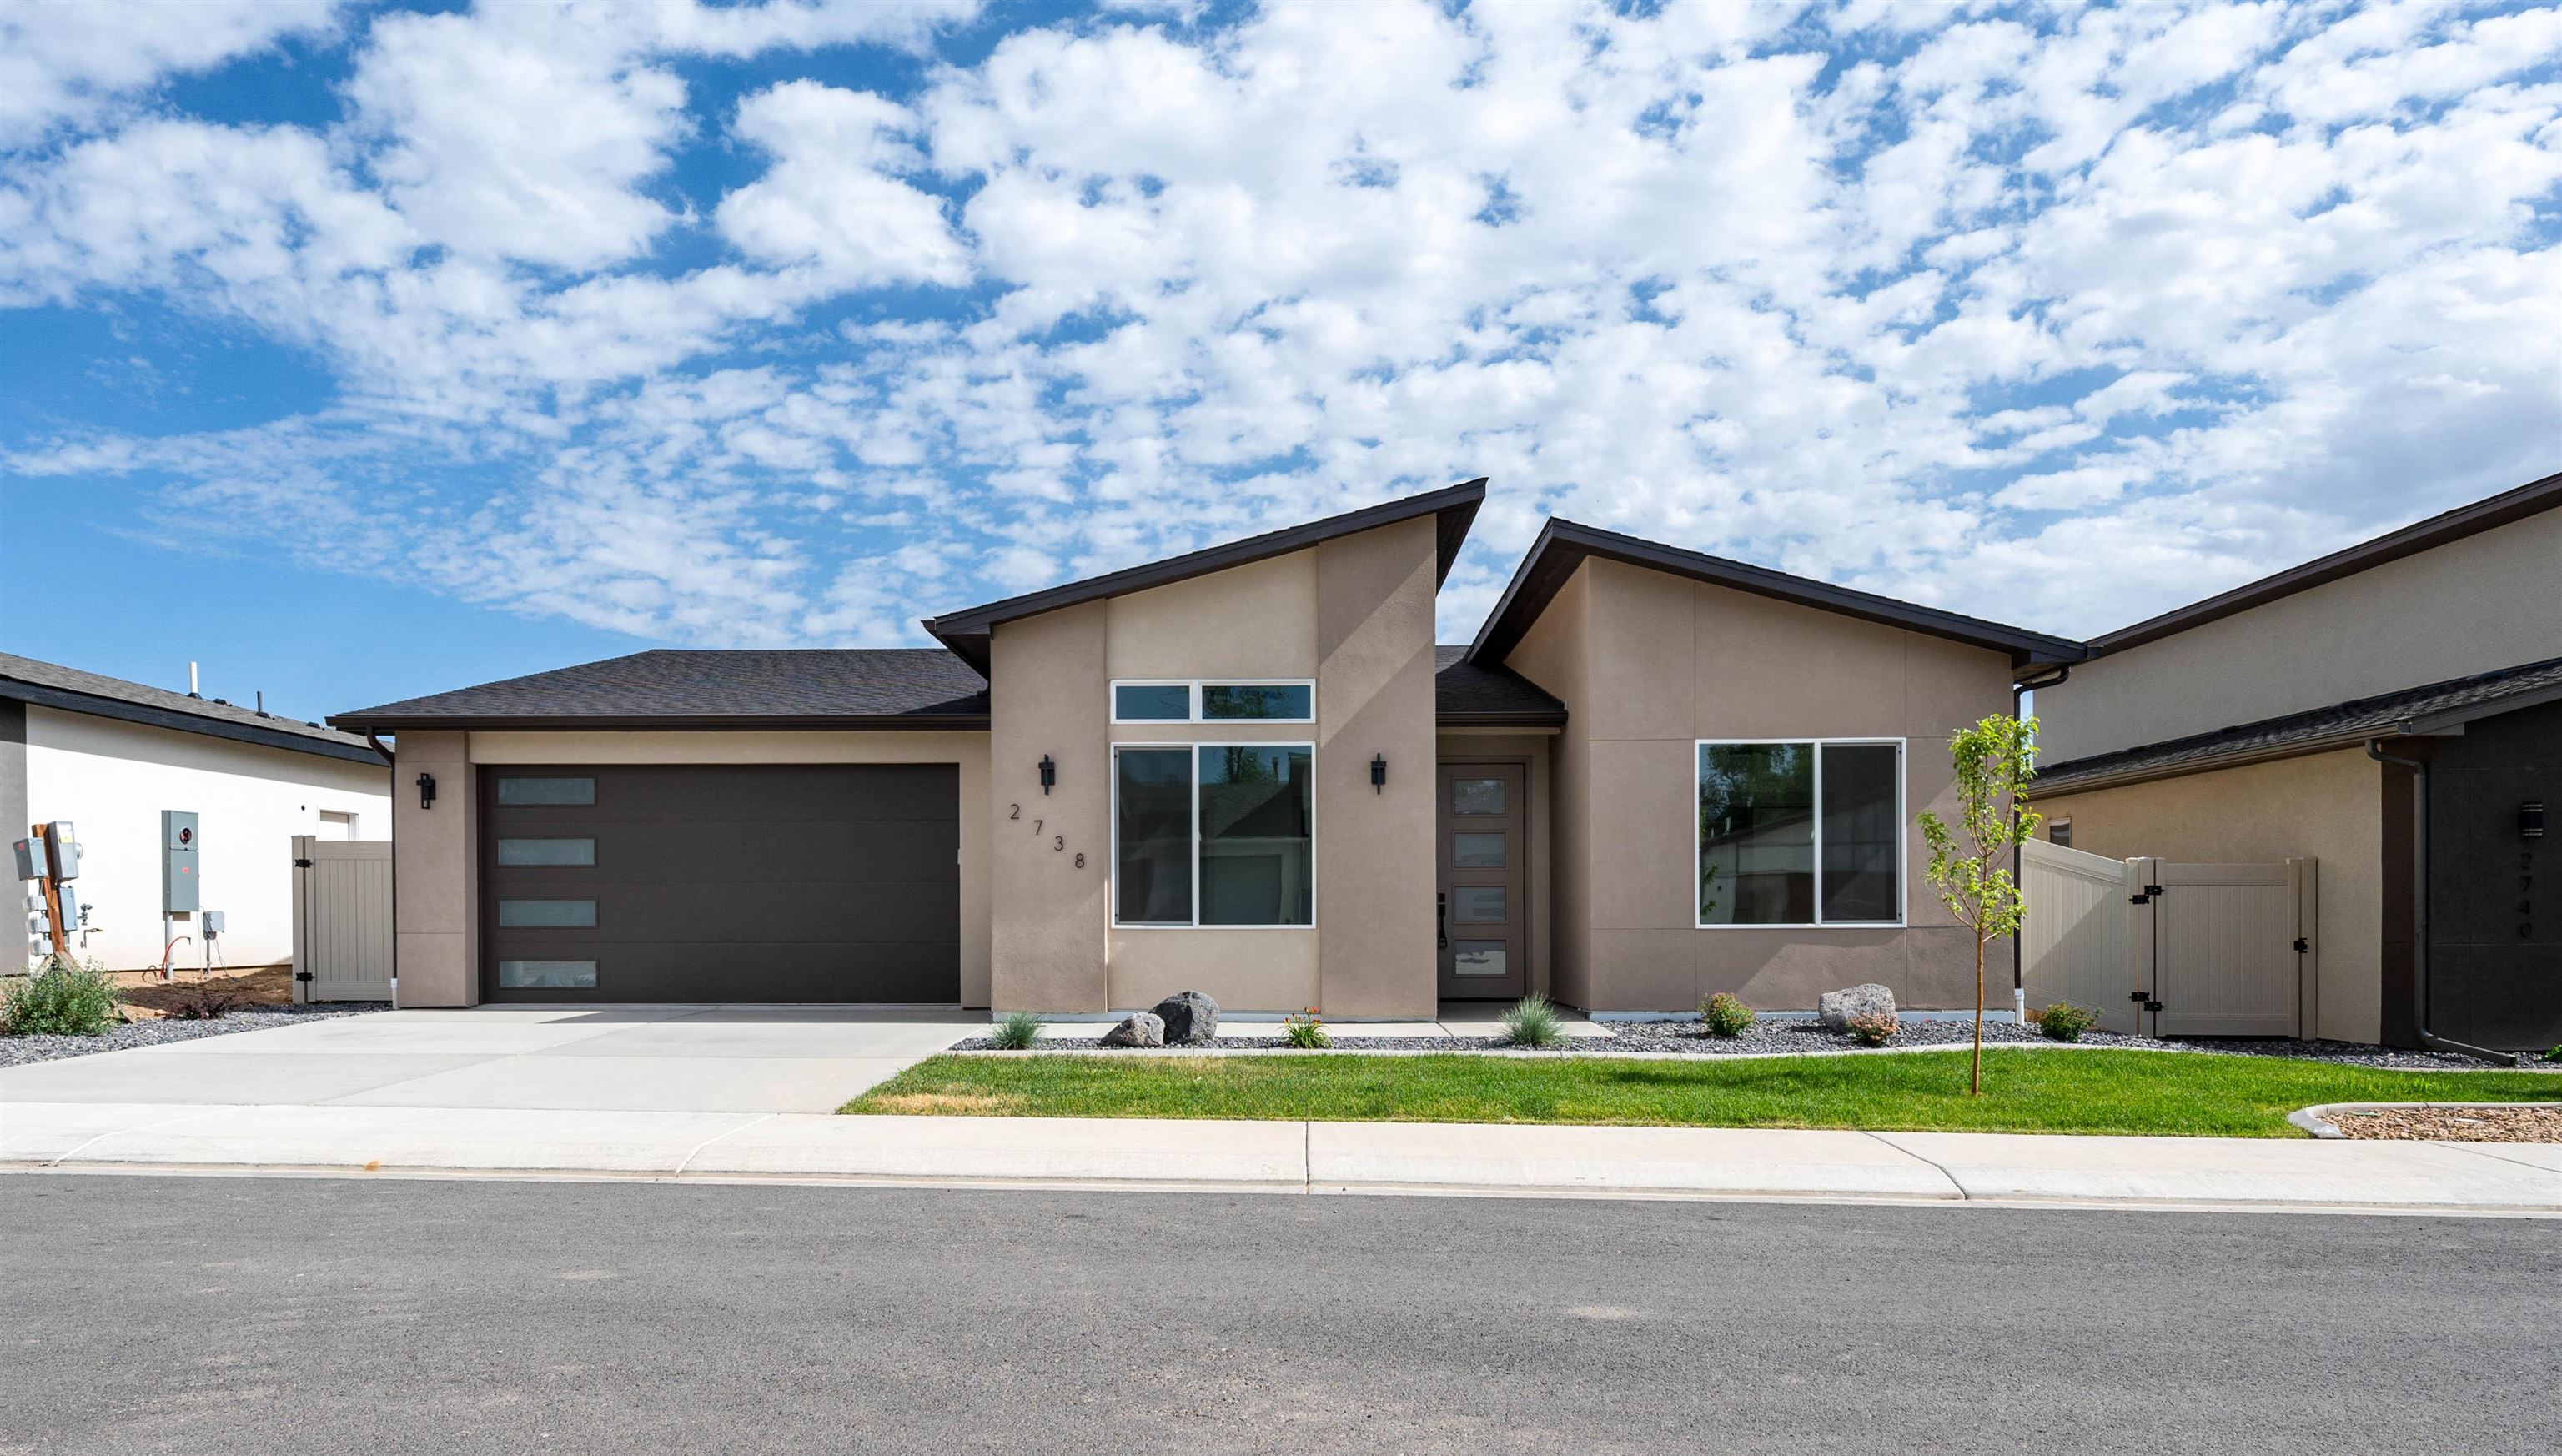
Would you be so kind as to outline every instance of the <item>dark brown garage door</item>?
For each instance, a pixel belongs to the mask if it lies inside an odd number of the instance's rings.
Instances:
[[[500,1001],[957,1001],[959,953],[958,777],[954,765],[788,765],[744,767],[486,767],[481,770],[483,999]]]

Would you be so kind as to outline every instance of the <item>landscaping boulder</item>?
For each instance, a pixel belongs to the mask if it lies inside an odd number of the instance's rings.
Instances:
[[[1891,988],[1872,983],[1822,994],[1818,1003],[1819,1021],[1825,1029],[1839,1032],[1847,1030],[1852,1017],[1867,1013],[1879,1013],[1892,1018],[1896,1013],[1896,1003]]]
[[[1165,1043],[1172,1045],[1207,1043],[1217,1034],[1218,1008],[1212,998],[1195,991],[1186,991],[1167,998],[1154,1007],[1154,1014],[1162,1020]]]
[[[1152,1047],[1167,1044],[1166,1023],[1153,1012],[1138,1012],[1127,1017],[1106,1032],[1102,1039],[1104,1045],[1120,1047]]]

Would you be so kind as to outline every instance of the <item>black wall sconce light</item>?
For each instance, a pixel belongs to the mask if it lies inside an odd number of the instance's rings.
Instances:
[[[2525,801],[2520,807],[2518,821],[2520,837],[2524,839],[2539,839],[2544,836],[2544,825],[2545,814],[2543,801]]]
[[[1373,756],[1371,766],[1371,781],[1376,794],[1383,794],[1383,786],[1386,781],[1387,766],[1382,753]]]
[[[436,797],[436,781],[434,775],[422,772],[415,781],[420,793],[421,810],[429,809]]]
[[[1038,766],[1039,783],[1044,796],[1049,794],[1055,782],[1055,766],[1051,756],[1044,754]]]

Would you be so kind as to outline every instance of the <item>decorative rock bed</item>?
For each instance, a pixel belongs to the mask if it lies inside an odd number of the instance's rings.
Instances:
[[[302,1023],[314,1019],[364,1013],[385,1008],[373,1005],[315,1004],[304,1006],[243,1009],[212,1019],[190,1020],[165,1017],[121,1023],[96,1036],[45,1035],[0,1036],[0,1066],[17,1066],[64,1058]]]
[[[2562,1143],[2562,1105],[2444,1105],[2344,1106],[2310,1110],[2314,1118],[2335,1130],[2335,1137],[2352,1140],[2421,1140],[2529,1144]]]

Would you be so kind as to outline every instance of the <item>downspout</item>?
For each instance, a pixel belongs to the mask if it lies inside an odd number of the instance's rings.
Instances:
[[[398,836],[396,830],[399,796],[399,789],[394,750],[386,747],[375,730],[368,729],[364,735],[368,744],[393,771],[391,775],[391,811],[395,831],[390,835],[391,849],[391,904],[394,952],[390,985],[392,1009],[399,1009],[398,985],[398,956],[399,934],[398,903]]]
[[[2027,1025],[2025,999],[2023,936],[2013,934],[2014,1011],[2016,1024]],[[2070,676],[2070,663],[2058,667],[2053,675],[2030,682],[2014,682],[2014,721],[2019,719],[2026,694],[2038,688],[2062,685]],[[2013,882],[2025,895],[2023,850],[2014,846],[2012,867]]]
[[[2380,737],[2366,743],[2367,756],[2380,763],[2406,767],[2413,773],[2413,933],[2412,966],[2415,1035],[2424,1048],[2465,1055],[2505,1067],[2517,1064],[2514,1056],[2440,1037],[2429,1028],[2430,1010],[2429,978],[2430,954],[2429,767],[2426,761],[2384,753]]]

